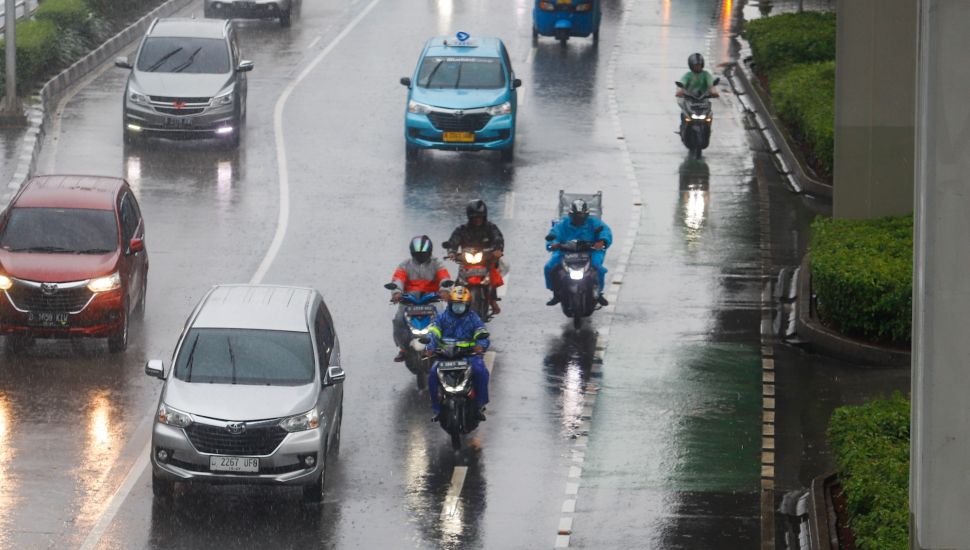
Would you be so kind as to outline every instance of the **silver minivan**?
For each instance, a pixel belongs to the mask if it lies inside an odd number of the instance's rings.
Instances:
[[[156,497],[172,497],[174,482],[242,483],[302,486],[305,501],[320,502],[324,490],[328,458],[338,453],[342,412],[344,372],[340,365],[339,343],[329,312],[319,292],[309,288],[263,285],[223,285],[212,288],[191,314],[179,339],[169,368],[160,360],[147,361],[145,374],[165,380],[154,421],[151,449],[153,491]]]

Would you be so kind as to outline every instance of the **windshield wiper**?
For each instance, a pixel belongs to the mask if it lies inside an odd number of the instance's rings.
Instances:
[[[181,72],[185,69],[189,67],[194,61],[195,56],[204,48],[200,47],[193,51],[193,52],[187,59],[184,63],[173,69],[172,72]]]
[[[179,52],[184,48],[180,46],[173,50],[163,56],[154,64],[149,67],[146,72],[154,72],[159,68],[170,58]]]
[[[185,381],[187,382],[191,382],[191,377],[194,358],[194,352],[196,348],[199,338],[199,334],[197,333],[188,357],[186,366],[187,370]]]
[[[97,248],[90,248],[88,249],[76,250],[75,253],[80,254],[104,254],[115,251],[113,249]]]
[[[40,252],[63,253],[71,253],[75,252],[74,250],[56,246],[32,246],[28,247],[21,247],[8,249],[12,252]]]
[[[230,359],[232,370],[232,384],[235,385],[236,383],[236,368],[233,349],[231,344],[231,340],[229,336],[226,336],[227,343]]]
[[[438,61],[425,80],[425,85],[423,86],[428,88],[432,87],[431,84],[434,75],[444,62],[446,60],[442,59]],[[420,86],[420,81],[419,84]]]
[[[454,88],[458,90],[461,77],[462,69],[464,65],[464,63],[459,63],[457,78],[456,79]]]

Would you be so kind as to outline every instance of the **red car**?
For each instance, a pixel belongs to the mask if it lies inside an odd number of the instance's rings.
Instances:
[[[138,204],[128,183],[120,178],[93,176],[53,175],[31,178],[20,190],[0,217],[0,329],[12,351],[20,351],[36,337],[56,338],[75,337],[107,337],[109,352],[116,353],[126,350],[130,316],[144,312],[149,262],[145,245],[145,227]]]

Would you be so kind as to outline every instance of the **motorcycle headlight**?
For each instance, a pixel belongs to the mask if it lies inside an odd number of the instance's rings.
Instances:
[[[412,334],[419,335],[427,335],[429,332],[429,328],[420,329],[416,329],[412,328],[411,330]]]
[[[410,100],[408,104],[408,112],[416,114],[429,114],[431,111],[431,107],[427,105]]]
[[[706,118],[706,115],[702,114],[692,114],[691,117],[692,118],[695,120],[702,120]]]
[[[210,106],[216,106],[231,105],[234,100],[234,90],[230,88],[229,90],[222,93],[214,97],[210,101]]]
[[[116,272],[104,277],[101,277],[90,280],[87,286],[89,290],[96,293],[109,291],[117,289],[121,287],[121,281],[119,273]]]
[[[317,428],[320,424],[320,419],[318,411],[315,408],[305,413],[287,418],[281,421],[279,425],[288,432],[295,432],[304,431]]]
[[[473,264],[477,264],[481,262],[483,256],[482,252],[478,252],[474,253],[470,252],[466,252],[464,255],[466,263]]]
[[[150,100],[148,96],[139,92],[135,89],[129,85],[128,90],[128,99],[133,103],[146,106],[150,106]]]
[[[157,418],[159,422],[168,425],[180,428],[184,428],[190,425],[193,421],[191,415],[170,407],[163,403],[159,406]]]
[[[12,287],[13,281],[8,277],[4,275],[0,275],[0,290],[8,290]]]
[[[486,111],[490,116],[508,115],[512,113],[512,107],[511,102],[507,101],[501,104],[488,107]]]
[[[584,274],[583,270],[578,270],[570,269],[569,272],[570,279],[575,280],[582,280]]]

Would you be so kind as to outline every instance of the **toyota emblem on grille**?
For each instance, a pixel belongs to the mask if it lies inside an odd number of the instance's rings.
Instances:
[[[47,295],[51,295],[55,294],[58,290],[58,285],[55,283],[41,283],[40,287],[42,294]]]
[[[459,117],[459,118],[464,116],[465,114],[466,113],[462,110],[457,110],[454,112],[454,116]]]
[[[246,424],[243,422],[239,422],[237,423],[227,423],[226,430],[231,434],[236,435],[240,435],[246,431]]]

